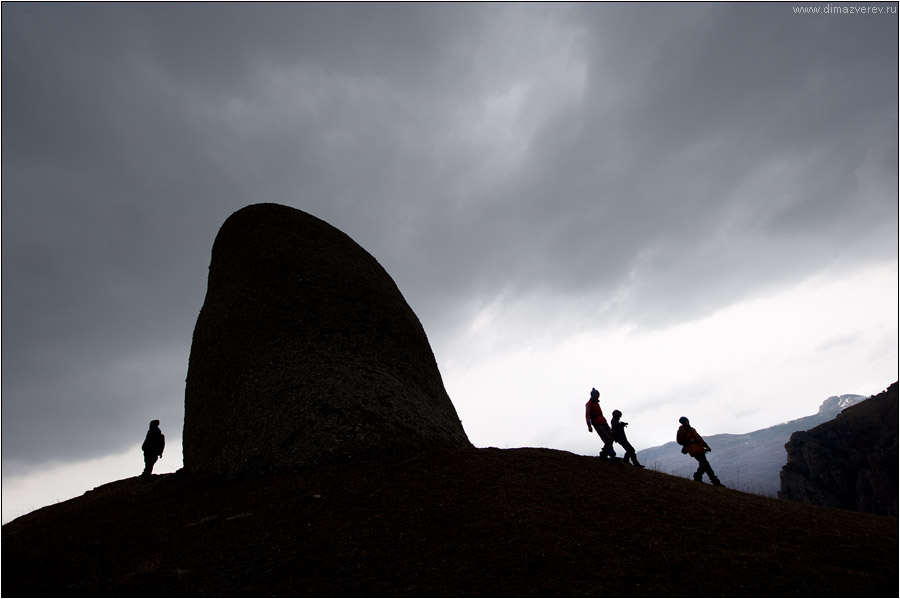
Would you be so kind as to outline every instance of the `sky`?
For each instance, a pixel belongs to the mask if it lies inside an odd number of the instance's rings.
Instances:
[[[478,447],[546,447],[596,456],[602,441],[585,427],[584,404],[596,386],[605,414],[620,409],[637,450],[671,442],[683,414],[704,435],[747,432],[815,413],[832,394],[876,394],[898,379],[898,20],[895,3],[886,14],[798,14],[791,3],[438,4],[4,3],[2,15],[2,521],[142,471],[141,445],[150,419],[159,419],[169,445],[155,473],[180,469],[185,380],[193,328],[204,298],[212,242],[226,217],[250,203],[275,202],[303,210],[346,232],[385,267],[424,326],[450,396],[471,442]]]

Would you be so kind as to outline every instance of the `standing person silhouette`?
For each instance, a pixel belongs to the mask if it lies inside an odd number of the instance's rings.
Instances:
[[[165,445],[165,438],[159,427],[159,420],[151,420],[147,434],[141,448],[144,454],[145,468],[141,476],[147,477],[150,476],[154,465],[158,458],[162,457]]]
[[[602,410],[599,404],[599,391],[592,387],[589,401],[585,405],[585,416],[589,433],[595,428],[597,432],[604,444],[600,456],[605,459],[615,457],[615,452],[613,446],[613,439],[611,431],[607,421],[603,415]]]
[[[625,451],[623,461],[627,463],[630,459],[632,464],[639,468],[645,468],[637,460],[635,449],[628,441],[625,430],[629,423],[620,421],[622,414],[620,410],[614,410],[612,414],[611,430],[614,441],[620,444]]]
[[[682,453],[688,454],[697,460],[699,464],[698,469],[693,476],[693,479],[698,482],[702,482],[702,477],[704,473],[708,475],[713,486],[724,486],[716,476],[711,467],[707,459],[705,454],[711,451],[710,447],[702,438],[695,429],[690,426],[689,419],[685,417],[681,417],[679,421],[681,425],[677,432],[676,439],[677,443],[682,446]]]

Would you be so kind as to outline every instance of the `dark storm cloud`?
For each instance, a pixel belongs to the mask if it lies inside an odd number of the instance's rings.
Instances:
[[[857,243],[869,243],[871,229],[885,225],[881,257],[890,261],[895,244],[890,234],[895,208],[868,206],[857,194],[859,169],[869,164],[886,183],[896,182],[896,24],[890,20],[855,22],[797,20],[786,5],[584,6],[590,85],[578,109],[546,124],[521,174],[520,218],[542,224],[528,243],[546,243],[545,263],[523,269],[522,278],[548,280],[591,294],[610,292],[640,267],[642,291],[627,308],[632,317],[644,310],[672,315],[692,306],[703,309],[823,266],[835,254],[852,253]],[[575,119],[581,126],[572,131],[564,122]]]
[[[379,200],[379,167],[375,152],[368,166],[356,156],[333,156],[319,148],[332,130],[362,131],[363,141],[392,143],[389,130],[403,123],[368,123],[368,128],[387,127],[385,138],[377,141],[353,113],[373,109],[341,97],[340,90],[309,90],[309,112],[293,119],[290,89],[285,100],[265,96],[266,74],[301,69],[326,83],[328,75],[365,76],[370,71],[393,86],[423,86],[442,73],[411,67],[412,61],[431,61],[448,21],[436,11],[336,7],[287,5],[262,11],[248,5],[5,5],[3,23],[3,238],[4,460],[47,460],[99,455],[130,442],[150,416],[180,427],[183,380],[193,321],[202,301],[209,250],[217,228],[230,212],[255,201],[290,202],[327,218],[326,205],[349,188]],[[343,210],[357,212],[355,198]],[[335,164],[335,158],[352,160],[351,164]]]
[[[432,337],[450,337],[474,310],[504,293],[515,298],[569,297],[559,310],[620,297],[602,317],[648,323],[683,318],[832,266],[896,259],[896,193],[897,18],[844,19],[793,15],[788,5],[652,5],[116,4],[5,4],[3,8],[3,465],[103,455],[139,441],[148,419],[158,417],[179,433],[191,330],[203,299],[209,252],[217,229],[230,213],[251,202],[273,201],[299,207],[346,231],[387,267]]]

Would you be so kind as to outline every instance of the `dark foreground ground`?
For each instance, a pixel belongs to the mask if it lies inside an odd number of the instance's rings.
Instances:
[[[473,449],[350,463],[275,477],[234,479],[182,473],[113,482],[70,501],[44,508],[8,523],[2,530],[2,595],[7,596],[782,596],[892,597],[898,596],[898,519],[798,504],[723,489],[651,471],[548,449]]]

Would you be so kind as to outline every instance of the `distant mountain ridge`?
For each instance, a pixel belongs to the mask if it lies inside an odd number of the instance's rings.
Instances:
[[[866,400],[866,396],[851,394],[830,396],[823,401],[816,414],[804,417],[745,434],[723,434],[705,435],[700,431],[713,450],[709,455],[709,460],[719,478],[727,487],[770,497],[776,497],[781,485],[780,472],[787,460],[785,446],[794,432],[808,430],[834,418],[843,410]],[[636,452],[640,461],[654,470],[688,478],[692,476],[697,466],[696,461],[682,454],[678,445],[673,441],[666,444]]]

